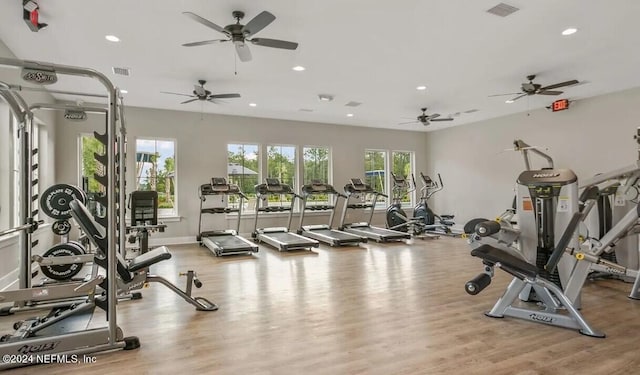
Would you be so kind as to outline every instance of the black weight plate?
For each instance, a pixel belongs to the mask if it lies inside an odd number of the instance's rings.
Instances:
[[[72,200],[76,199],[84,204],[86,201],[86,197],[83,191],[73,185],[63,184],[57,184],[47,188],[41,196],[40,203],[41,209],[44,214],[56,220],[63,220],[71,217],[69,204]]]
[[[69,221],[67,220],[58,220],[53,223],[51,228],[52,228],[53,233],[60,236],[65,235],[69,233],[71,229],[71,225]]]
[[[84,254],[88,253],[87,252],[85,248],[80,242],[76,241],[68,241],[67,244],[71,246],[73,246]]]
[[[53,265],[41,267],[41,270],[44,275],[51,279],[62,281],[70,279],[81,271],[84,263],[72,263],[74,264]],[[75,245],[71,245],[66,243],[56,245],[43,254],[43,258],[59,256],[74,256],[83,255],[84,253],[78,249]]]

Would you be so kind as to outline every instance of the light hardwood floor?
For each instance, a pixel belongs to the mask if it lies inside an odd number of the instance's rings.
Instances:
[[[470,256],[466,242],[460,239],[442,238],[438,240],[416,241],[412,244],[367,244],[360,247],[334,248],[322,247],[311,252],[280,253],[263,245],[255,257],[243,256],[216,258],[207,250],[196,245],[170,247],[175,257],[154,267],[154,273],[176,280],[179,271],[195,268],[205,285],[193,294],[208,297],[221,307],[217,312],[199,312],[159,284],[143,290],[144,299],[119,303],[118,321],[126,336],[138,335],[143,346],[136,350],[98,354],[96,364],[45,365],[9,370],[10,374],[220,374],[575,374],[631,374],[640,372],[640,302],[626,299],[631,285],[616,281],[600,281],[588,284],[583,293],[583,313],[590,323],[607,334],[605,339],[589,338],[574,331],[512,319],[491,319],[483,315],[504,291],[510,277],[499,269],[492,285],[475,297],[464,293],[464,283],[482,270],[481,261]],[[8,327],[15,317],[1,320],[2,328]]]

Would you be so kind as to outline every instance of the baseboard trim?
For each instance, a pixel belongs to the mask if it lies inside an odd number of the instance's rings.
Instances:
[[[172,245],[177,245],[192,244],[197,243],[195,236],[184,236],[180,237],[176,237],[154,238],[149,238],[149,247],[163,246]]]

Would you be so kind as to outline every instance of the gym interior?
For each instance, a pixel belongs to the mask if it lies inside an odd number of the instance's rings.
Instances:
[[[628,374],[640,370],[634,347],[640,327],[640,248],[638,243],[640,204],[640,109],[639,53],[635,50],[640,4],[630,0],[611,3],[573,0],[509,1],[300,2],[276,0],[260,4],[248,1],[4,0],[0,8],[0,369],[15,374],[153,373],[199,372],[221,374]]]

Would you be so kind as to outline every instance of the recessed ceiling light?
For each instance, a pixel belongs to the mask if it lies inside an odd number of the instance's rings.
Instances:
[[[254,107],[258,106],[257,105],[256,103],[249,103],[249,106]]]
[[[328,94],[319,94],[318,97],[320,101],[331,101],[333,100],[333,96]]]
[[[105,39],[111,42],[119,42],[120,40],[117,36],[113,35],[107,35],[106,34]]]
[[[568,28],[562,31],[562,35],[565,36],[571,35],[577,32],[577,29],[575,28]]]
[[[121,90],[119,91],[123,94],[127,94],[128,92],[128,90]]]
[[[349,113],[345,116],[349,117],[353,117],[355,115],[351,113]]]
[[[292,69],[292,70],[297,71],[304,71],[306,68],[302,66],[297,65],[299,66],[294,66]]]
[[[426,86],[422,85],[420,86],[415,87],[417,88],[415,89],[420,90],[423,91],[421,90],[426,90]]]
[[[506,100],[505,103],[509,104],[514,103],[514,100],[508,99],[510,100]]]

